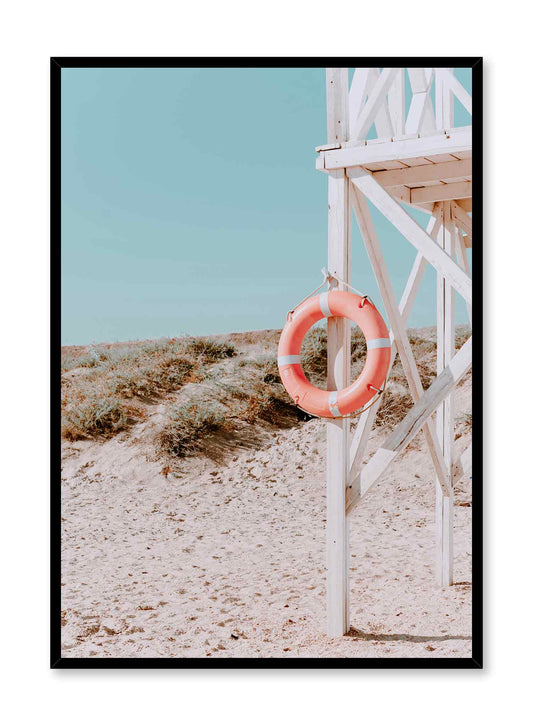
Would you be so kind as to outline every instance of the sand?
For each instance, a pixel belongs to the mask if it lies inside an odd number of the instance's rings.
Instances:
[[[455,585],[439,589],[434,576],[434,478],[423,438],[420,434],[350,515],[351,562],[350,571],[350,634],[333,639],[325,636],[325,453],[326,425],[317,419],[287,430],[263,432],[261,447],[227,451],[215,461],[200,456],[181,461],[175,473],[168,473],[152,456],[147,441],[163,410],[157,406],[148,421],[106,442],[64,443],[62,482],[62,657],[147,657],[204,658],[337,657],[471,657],[471,508],[470,479],[464,479],[456,485],[455,520]],[[470,408],[471,388],[468,380],[455,392],[457,420]],[[466,430],[455,442],[457,454],[467,447],[471,437]],[[380,428],[372,436],[370,450],[376,449],[385,434]]]

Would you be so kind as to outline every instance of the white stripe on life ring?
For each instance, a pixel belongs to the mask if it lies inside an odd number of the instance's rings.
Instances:
[[[334,417],[340,417],[340,412],[337,406],[337,397],[338,391],[332,391],[329,396],[328,401],[330,411]]]
[[[322,312],[325,317],[331,317],[332,315],[329,307],[328,296],[328,292],[320,294],[319,299],[320,308]]]
[[[391,348],[390,338],[379,338],[377,339],[372,339],[367,341],[366,344],[368,350],[372,349],[383,348]]]
[[[277,361],[279,366],[285,365],[300,364],[301,356],[299,355],[288,355],[284,356],[278,357]]]

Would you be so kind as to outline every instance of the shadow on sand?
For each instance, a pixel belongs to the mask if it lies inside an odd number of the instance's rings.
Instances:
[[[424,643],[439,642],[455,640],[472,640],[472,637],[468,635],[454,635],[428,636],[404,634],[369,633],[351,627],[345,637],[349,637],[355,640],[389,642],[405,642]]]

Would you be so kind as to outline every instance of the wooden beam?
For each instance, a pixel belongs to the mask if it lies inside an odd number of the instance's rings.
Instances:
[[[352,82],[350,87],[348,103],[349,107],[349,139],[355,139],[357,120],[364,106],[367,95],[371,74],[371,68],[356,68],[353,75]]]
[[[455,252],[458,263],[465,272],[471,277],[470,266],[466,249],[466,240],[469,239],[471,244],[471,239],[463,236],[456,228],[455,241]],[[467,302],[467,310],[470,326],[472,323],[472,305]],[[454,221],[457,219],[453,216]]]
[[[321,152],[325,160],[319,165],[326,170],[359,166],[375,162],[408,159],[443,154],[451,154],[472,150],[472,134],[471,127],[460,127],[446,132],[442,131],[432,135],[372,144],[368,143],[329,151]]]
[[[472,219],[460,204],[457,202],[452,205],[452,209],[456,223],[466,234],[472,237]]]
[[[391,141],[394,134],[393,127],[388,104],[388,94],[377,108],[374,121],[378,138],[386,138]],[[370,91],[378,82],[380,78],[380,74],[378,68],[372,68],[371,71],[372,84],[369,88]],[[398,77],[400,74],[400,69],[395,69],[396,73],[394,78]],[[390,86],[391,89],[394,82],[394,79]]]
[[[433,68],[426,69],[422,67],[417,67],[415,68],[407,68],[407,71],[412,92],[413,95],[420,93],[426,93],[429,89],[433,80],[434,70]]]
[[[349,442],[349,418],[327,419],[327,516],[326,539],[327,595],[327,632],[330,637],[342,636],[349,630],[349,583],[348,579],[349,533],[344,504],[348,470]],[[349,204],[349,182],[342,169],[328,175],[328,270],[349,284],[351,271],[351,216]],[[350,327],[345,319],[331,316],[327,321],[328,390],[342,389],[349,385],[350,361]],[[347,69],[329,67],[326,71],[328,125],[328,141],[345,140],[348,132],[348,78]],[[330,290],[338,286],[337,280],[331,278]]]
[[[472,357],[472,341],[470,337],[455,355],[448,365],[437,377],[419,400],[396,427],[362,470],[354,482],[349,485],[346,494],[346,511],[349,512],[361,497],[365,495],[389,466],[414,438],[438,406],[470,369]]]
[[[453,467],[453,479],[454,483],[459,481],[464,476],[470,475],[472,468],[472,444],[468,444],[470,445],[455,459]]]
[[[466,110],[472,115],[472,98],[453,73],[453,69],[443,68],[439,69],[442,76],[449,89],[457,98]]]
[[[466,159],[434,164],[430,163],[422,166],[407,167],[402,169],[397,169],[373,172],[373,176],[384,188],[409,184],[422,184],[428,182],[444,182],[451,179],[472,175],[472,159]]]
[[[408,74],[413,94],[405,127],[406,134],[433,131],[437,128],[430,93],[433,77],[434,69],[414,68],[408,68]]]
[[[443,491],[440,480],[436,482],[436,564],[437,580],[440,586],[452,585],[453,579],[453,504],[452,463],[454,436],[454,409],[453,392],[450,392],[442,401],[436,412],[436,428],[439,446],[443,456],[449,491]],[[441,373],[449,363],[455,352],[455,296],[453,288],[443,275],[437,273],[437,374]],[[443,218],[443,228],[440,237],[442,246],[449,255],[455,255],[455,231],[450,202],[444,202],[442,206]]]
[[[456,204],[467,213],[471,213],[472,211],[472,199],[470,198],[468,199],[460,199],[456,200]]]
[[[359,139],[364,139],[374,122],[378,109],[384,102],[395,77],[399,70],[398,68],[383,68],[377,81],[371,91],[365,105],[358,115],[354,127],[352,138]]]
[[[400,136],[405,134],[405,72],[403,68],[399,68],[401,69],[395,77],[388,94],[388,103],[393,130],[393,136]]]
[[[383,188],[373,177],[371,173],[359,168],[348,171],[348,175],[353,183],[394,225],[402,234],[410,242],[425,256],[429,263],[433,265],[437,271],[445,276],[459,293],[470,303],[472,299],[472,283],[470,278],[457,264],[418,224]]]
[[[470,198],[472,195],[472,182],[466,181],[434,186],[430,186],[411,189],[411,203],[421,203],[441,201],[449,201],[464,198]]]
[[[424,392],[405,326],[398,308],[391,282],[367,202],[363,193],[353,186],[350,194],[352,205],[374,273],[386,311],[407,380],[410,392],[415,402],[419,400]],[[438,477],[443,489],[450,488],[446,477],[444,461],[439,449],[435,428],[432,421],[427,421],[424,426],[424,432],[428,448]]]
[[[348,68],[338,68],[332,69],[326,68],[326,75],[327,115],[327,138],[328,144],[344,143],[347,138],[347,120],[348,108],[347,89],[344,88],[348,81]]]
[[[448,78],[448,74],[453,72],[453,68],[436,68],[435,86],[436,121],[438,129],[452,129],[454,125],[454,112],[453,95],[449,87]]]

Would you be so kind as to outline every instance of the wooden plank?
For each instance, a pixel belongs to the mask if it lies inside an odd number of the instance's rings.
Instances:
[[[393,127],[388,104],[388,94],[382,103],[378,106],[375,117],[374,122],[376,129],[377,136],[381,138],[385,137],[391,140],[394,134]],[[369,93],[378,82],[380,77],[379,69],[375,68],[371,68],[371,75],[373,79],[372,85],[369,89]],[[400,69],[397,69],[396,77],[400,76]],[[394,82],[392,82],[391,89]]]
[[[470,476],[472,469],[472,444],[468,444],[470,445],[455,459],[453,467],[453,479],[454,483],[458,482],[463,476]]]
[[[470,150],[471,151],[467,151],[457,152],[452,155],[460,159],[471,158],[472,156],[472,151]]]
[[[457,161],[459,160],[454,155],[450,154],[439,154],[437,155],[432,155],[430,158],[431,162],[435,164]]]
[[[376,117],[376,114],[379,108],[384,102],[394,79],[399,70],[398,68],[383,68],[379,78],[372,89],[365,105],[357,117],[357,118],[351,138],[361,139],[365,138]]]
[[[454,114],[453,95],[449,87],[448,78],[448,74],[454,70],[450,68],[436,68],[435,85],[435,96],[436,120],[437,128],[448,130],[452,129],[454,125]]]
[[[433,77],[433,69],[415,68],[408,68],[408,74],[413,94],[405,126],[406,133],[416,133],[434,131],[436,128],[435,118],[430,93]]]
[[[427,132],[435,130],[436,126],[432,102],[430,93],[434,75],[435,68],[408,68],[408,74],[410,83],[413,94],[406,124],[406,133],[412,133]]]
[[[373,174],[374,178],[385,188],[398,185],[415,184],[422,184],[433,181],[445,181],[450,178],[454,178],[472,174],[472,163],[470,158],[466,160],[462,160],[411,167],[388,171],[380,171]]]
[[[411,395],[414,401],[418,401],[424,392],[406,329],[397,304],[389,275],[365,196],[358,188],[352,186],[351,195],[351,202],[375,276],[391,327],[398,352],[400,356]],[[446,479],[443,457],[439,450],[435,428],[432,421],[427,421],[423,428],[427,444],[438,478],[444,488],[449,487],[449,483]]]
[[[469,303],[472,299],[472,283],[469,277],[457,264],[393,198],[373,178],[372,174],[361,169],[350,169],[347,173],[353,183],[394,225],[426,258],[433,265],[437,271],[446,276],[454,287]]]
[[[450,91],[454,94],[466,110],[472,115],[472,98],[453,73],[453,69],[444,68],[440,70]]]
[[[424,68],[420,67],[414,68],[407,68],[407,72],[413,96],[420,93],[426,93],[430,85],[431,81],[426,75]]]
[[[349,583],[348,579],[349,533],[344,504],[348,470],[349,443],[348,445],[349,418],[327,419],[327,516],[326,539],[327,595],[327,632],[330,637],[342,636],[349,630]],[[351,269],[351,217],[349,203],[349,183],[343,170],[328,175],[328,270],[349,284]],[[328,390],[345,388],[349,382],[350,354],[350,328],[345,318],[328,318]],[[328,141],[332,142],[334,137],[344,142],[348,133],[347,103],[348,89],[347,69],[329,68],[326,72],[328,123]],[[336,280],[330,279],[330,290],[337,286]]]
[[[470,369],[472,357],[472,341],[470,337],[455,355],[448,365],[437,377],[419,400],[406,415],[358,475],[354,481],[349,484],[346,494],[346,511],[349,512],[361,497],[365,495],[387,468],[415,437],[438,406]]]
[[[453,391],[443,399],[436,412],[436,428],[438,441],[443,457],[449,484],[449,492],[444,492],[439,480],[436,484],[436,564],[437,580],[440,586],[452,585],[453,579],[453,487],[451,474],[454,436],[454,420]],[[453,288],[443,275],[437,273],[437,374],[441,373],[449,363],[455,352],[455,297]],[[452,256],[455,252],[455,232],[450,201],[442,204],[443,220],[441,243],[446,252]]]
[[[354,434],[350,448],[350,465],[349,480],[355,477],[361,467],[364,454],[373,425],[382,399],[378,398],[359,418],[356,430]],[[403,323],[407,324],[416,296],[420,286],[427,263],[420,251],[416,257],[399,304],[399,308]],[[431,217],[426,231],[435,239],[440,227],[440,221],[435,217]],[[397,348],[392,331],[388,331],[391,338],[391,359],[387,376],[389,376],[392,369],[397,352]]]
[[[364,106],[368,91],[371,75],[371,68],[356,68],[353,75],[352,82],[350,87],[348,104],[349,108],[349,138],[356,139],[356,130],[357,120]]]
[[[464,198],[471,198],[472,194],[472,181],[445,184],[440,186],[433,186],[423,187],[411,190],[411,201],[414,203],[423,203],[431,201],[449,201]]]
[[[454,203],[452,206],[453,213],[456,224],[467,234],[472,238],[472,219],[464,209],[458,203]]]
[[[328,144],[341,144],[346,141],[347,137],[348,99],[344,88],[348,82],[348,68],[336,68],[332,69],[326,68],[326,75],[327,117],[327,140]],[[324,153],[333,153],[331,152],[321,152]]]
[[[371,163],[362,167],[370,171],[385,171],[389,170],[402,169],[406,168],[406,165],[398,161],[383,161],[375,163]]]
[[[408,187],[402,186],[396,186],[389,189],[390,194],[397,200],[401,201],[405,203],[410,204],[411,200],[411,191]]]
[[[405,133],[405,72],[403,68],[399,68],[401,69],[395,77],[388,94],[388,103],[393,130],[393,135],[397,137]]]
[[[412,158],[423,157],[445,153],[454,154],[461,151],[470,151],[472,147],[472,136],[471,127],[461,127],[451,130],[447,133],[441,132],[429,136],[371,144],[343,148],[325,152],[321,152],[325,158],[325,168],[329,170],[364,165],[370,163],[381,161],[399,160],[404,162]]]
[[[439,186],[443,184],[444,183],[439,180],[431,180],[433,181],[428,181],[423,183],[422,185],[421,183],[415,184],[405,184],[407,185],[404,185],[410,189],[416,189],[421,187],[422,186]]]
[[[473,212],[472,211],[472,199],[470,198],[468,199],[458,199],[456,200],[456,204],[466,212],[469,213]]]
[[[315,147],[315,151],[318,152],[331,150],[341,148],[341,144],[339,143],[334,143],[330,144],[326,144],[319,146]]]
[[[420,166],[428,166],[433,164],[431,157],[427,158],[423,156],[419,157],[414,157],[404,161],[405,164],[411,167]]]
[[[456,230],[455,239],[455,252],[458,263],[465,272],[471,277],[470,266],[466,249],[466,239],[471,239],[465,237]],[[472,308],[471,304],[467,303],[467,312],[470,324],[472,326]],[[453,216],[454,222],[455,220],[455,216]]]

